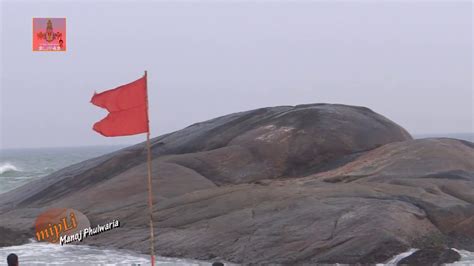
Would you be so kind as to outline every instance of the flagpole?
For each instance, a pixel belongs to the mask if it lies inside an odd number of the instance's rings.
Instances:
[[[154,248],[154,237],[153,214],[153,209],[152,192],[152,188],[151,165],[151,158],[150,135],[150,129],[148,128],[147,137],[147,156],[148,188],[148,202],[149,212],[150,238],[151,244],[150,242],[150,247],[151,265],[153,266],[155,265]],[[147,117],[149,112],[148,107],[148,98],[147,75],[147,71],[145,71],[145,81],[147,93]],[[149,127],[149,119],[148,121],[148,127]]]

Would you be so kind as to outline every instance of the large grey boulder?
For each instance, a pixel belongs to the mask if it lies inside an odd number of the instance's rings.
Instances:
[[[382,262],[410,247],[445,245],[473,250],[474,180],[474,145],[469,142],[451,139],[429,139],[415,140],[400,126],[364,107],[324,104],[307,105],[266,108],[228,115],[190,126],[182,130],[153,139],[154,207],[157,252],[162,255],[203,259],[221,259],[241,263],[367,263]],[[0,226],[25,233],[40,212],[51,207],[73,208],[85,213],[93,224],[119,219],[122,227],[87,240],[88,244],[131,249],[146,253],[149,248],[146,200],[146,151],[143,143],[117,152],[74,165],[0,196]]]

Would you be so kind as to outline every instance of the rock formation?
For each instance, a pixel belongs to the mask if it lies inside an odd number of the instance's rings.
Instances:
[[[415,252],[409,256],[402,259],[396,265],[443,265],[447,263],[452,263],[461,260],[461,255],[455,251],[451,249],[443,248],[431,248],[419,250]]]
[[[454,139],[438,138],[415,140],[400,126],[367,108],[333,104],[312,104],[306,105],[273,107],[232,114],[192,125],[179,131],[152,139],[155,232],[157,254],[167,256],[229,261],[239,263],[368,263],[383,262],[410,247],[435,247],[444,245],[461,249],[474,250],[474,143]],[[86,244],[124,248],[147,253],[149,245],[146,198],[146,151],[143,143],[71,166],[0,196],[0,227],[23,234],[31,233],[33,221],[40,212],[53,207],[77,209],[86,215],[92,224],[106,223],[114,219],[120,219],[120,228],[87,240]],[[1,244],[12,244],[6,239]]]

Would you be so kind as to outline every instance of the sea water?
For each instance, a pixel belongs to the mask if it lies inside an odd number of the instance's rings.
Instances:
[[[44,176],[70,165],[111,152],[123,148],[123,146],[97,146],[93,147],[54,148],[15,149],[4,149],[0,150],[0,194],[6,192],[29,182],[33,180]]]
[[[150,256],[125,250],[99,248],[86,245],[63,245],[40,242],[33,241],[28,244],[0,248],[0,265],[6,265],[6,257],[11,253],[15,253],[19,258],[20,265],[69,265],[73,266],[92,265],[150,265]],[[192,266],[211,265],[211,263],[202,261],[161,257],[157,256],[155,261],[157,265],[171,265]]]
[[[34,149],[0,150],[0,194],[8,191],[70,165],[120,149],[123,146],[100,146],[98,147],[58,148]],[[0,265],[6,265],[6,256],[12,252],[19,256],[21,265],[106,265],[150,265],[150,259],[148,255],[141,254],[126,250],[95,247],[84,245],[62,245],[31,241],[27,244],[0,248]],[[176,258],[156,257],[157,265],[212,265],[209,262]],[[454,250],[461,254],[461,261],[449,265],[474,265],[474,253],[462,250]],[[382,265],[394,265],[403,258],[413,253],[417,249],[411,249],[392,258]]]

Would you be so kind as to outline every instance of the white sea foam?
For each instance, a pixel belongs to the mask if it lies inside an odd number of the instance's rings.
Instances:
[[[34,266],[45,265],[69,265],[73,266],[90,265],[150,265],[150,256],[126,250],[114,249],[107,249],[94,247],[86,245],[63,245],[32,241],[31,243],[22,245],[0,248],[0,265],[4,265],[2,260],[12,253],[18,254],[20,265],[30,265]],[[156,257],[156,261],[158,265],[170,265],[191,266],[212,265],[208,262],[175,258]]]
[[[150,265],[150,256],[126,250],[114,249],[107,249],[84,245],[65,245],[51,244],[43,242],[37,242],[32,240],[31,243],[17,246],[13,246],[0,248],[0,258],[5,258],[9,253],[14,253],[19,256],[21,264],[37,266],[42,265],[69,265],[73,266],[90,265]],[[198,266],[211,265],[211,262],[174,258],[161,257],[157,256],[156,261],[158,265]],[[461,255],[461,260],[451,264],[445,264],[455,266],[474,265],[474,252],[452,249]],[[397,255],[383,264],[377,264],[377,266],[390,265],[395,265],[402,259],[414,253],[418,249],[412,249]],[[238,264],[225,263],[225,265],[236,265]],[[4,265],[2,260],[0,265]],[[335,264],[339,266],[345,264]]]
[[[458,250],[453,248],[451,249],[457,252],[461,255],[461,260],[453,263],[447,264],[445,265],[459,266],[464,265],[462,266],[469,265],[474,265],[474,252],[472,252],[464,250]],[[414,248],[402,253],[395,256],[384,264],[377,264],[377,266],[386,265],[395,265],[401,260],[404,258],[409,256],[418,250],[419,249],[412,249]]]
[[[8,162],[4,162],[6,163],[0,163],[0,175],[9,172],[15,171],[19,171],[21,170],[12,164]]]
[[[461,255],[461,260],[452,264],[445,264],[448,265],[474,265],[474,252],[472,252],[464,250],[458,250],[453,248],[451,249],[457,252]]]
[[[379,265],[395,265],[401,260],[404,258],[409,256],[418,250],[413,248],[407,251],[402,253],[395,256],[387,262],[384,264],[376,264]]]

